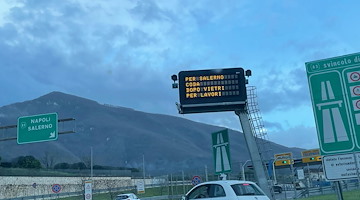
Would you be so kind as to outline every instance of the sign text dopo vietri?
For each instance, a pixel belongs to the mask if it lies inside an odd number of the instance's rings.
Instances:
[[[17,131],[17,140],[18,144],[23,144],[28,143],[48,141],[55,140],[58,138],[58,117],[57,113],[48,113],[50,114],[45,114],[29,116],[21,117],[18,118]]]
[[[184,114],[191,113],[216,112],[225,111],[232,111],[241,109],[245,105],[247,97],[246,93],[244,69],[240,68],[229,68],[225,69],[198,70],[190,71],[183,71],[179,72],[179,86],[180,106],[181,108],[180,113]]]
[[[334,154],[356,152],[360,151],[360,53],[330,58],[306,63],[306,67],[313,107],[321,153],[321,155],[332,155]]]

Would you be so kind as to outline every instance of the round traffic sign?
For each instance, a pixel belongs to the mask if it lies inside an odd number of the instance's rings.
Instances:
[[[201,182],[201,178],[198,176],[194,176],[192,179],[192,184],[195,185],[202,183]]]
[[[360,96],[360,86],[355,86],[352,90],[353,94],[357,96]]]
[[[360,110],[360,100],[357,100],[355,104],[356,109]]]
[[[360,74],[357,72],[352,72],[350,75],[351,82],[352,81],[356,82],[354,81],[359,81],[360,79]]]
[[[85,197],[87,199],[91,199],[91,194],[86,194]]]
[[[52,185],[52,191],[55,193],[59,193],[61,190],[61,186],[59,184],[56,184]]]

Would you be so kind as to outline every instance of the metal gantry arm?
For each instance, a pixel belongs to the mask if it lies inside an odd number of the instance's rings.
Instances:
[[[2,126],[1,125],[0,130],[2,129],[6,129],[17,128],[17,125],[11,125],[7,126]],[[59,119],[58,122],[74,121],[76,119],[72,118],[67,118],[63,119]],[[0,139],[0,142],[5,141],[13,140],[17,140],[17,137],[9,137],[11,138],[6,138]],[[60,134],[64,134],[75,133],[75,131],[73,130],[69,131],[64,131],[57,133]]]

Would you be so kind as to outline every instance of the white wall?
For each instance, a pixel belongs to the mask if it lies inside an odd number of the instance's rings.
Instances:
[[[0,176],[0,199],[12,198],[37,195],[54,194],[52,190],[53,184],[58,184],[62,187],[60,193],[74,192],[83,191],[84,181],[90,179],[83,177],[32,177],[10,176]],[[128,177],[93,177],[93,189],[105,189],[121,187],[130,186],[134,185],[135,181]],[[36,187],[34,189],[33,184],[36,183]]]

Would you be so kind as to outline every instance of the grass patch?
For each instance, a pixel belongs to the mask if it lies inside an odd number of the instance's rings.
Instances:
[[[351,191],[343,191],[343,196],[345,200],[359,200],[360,196],[360,190],[353,190]],[[327,194],[329,195],[324,195],[314,196],[306,198],[302,198],[301,200],[338,200],[337,195],[335,194]]]

